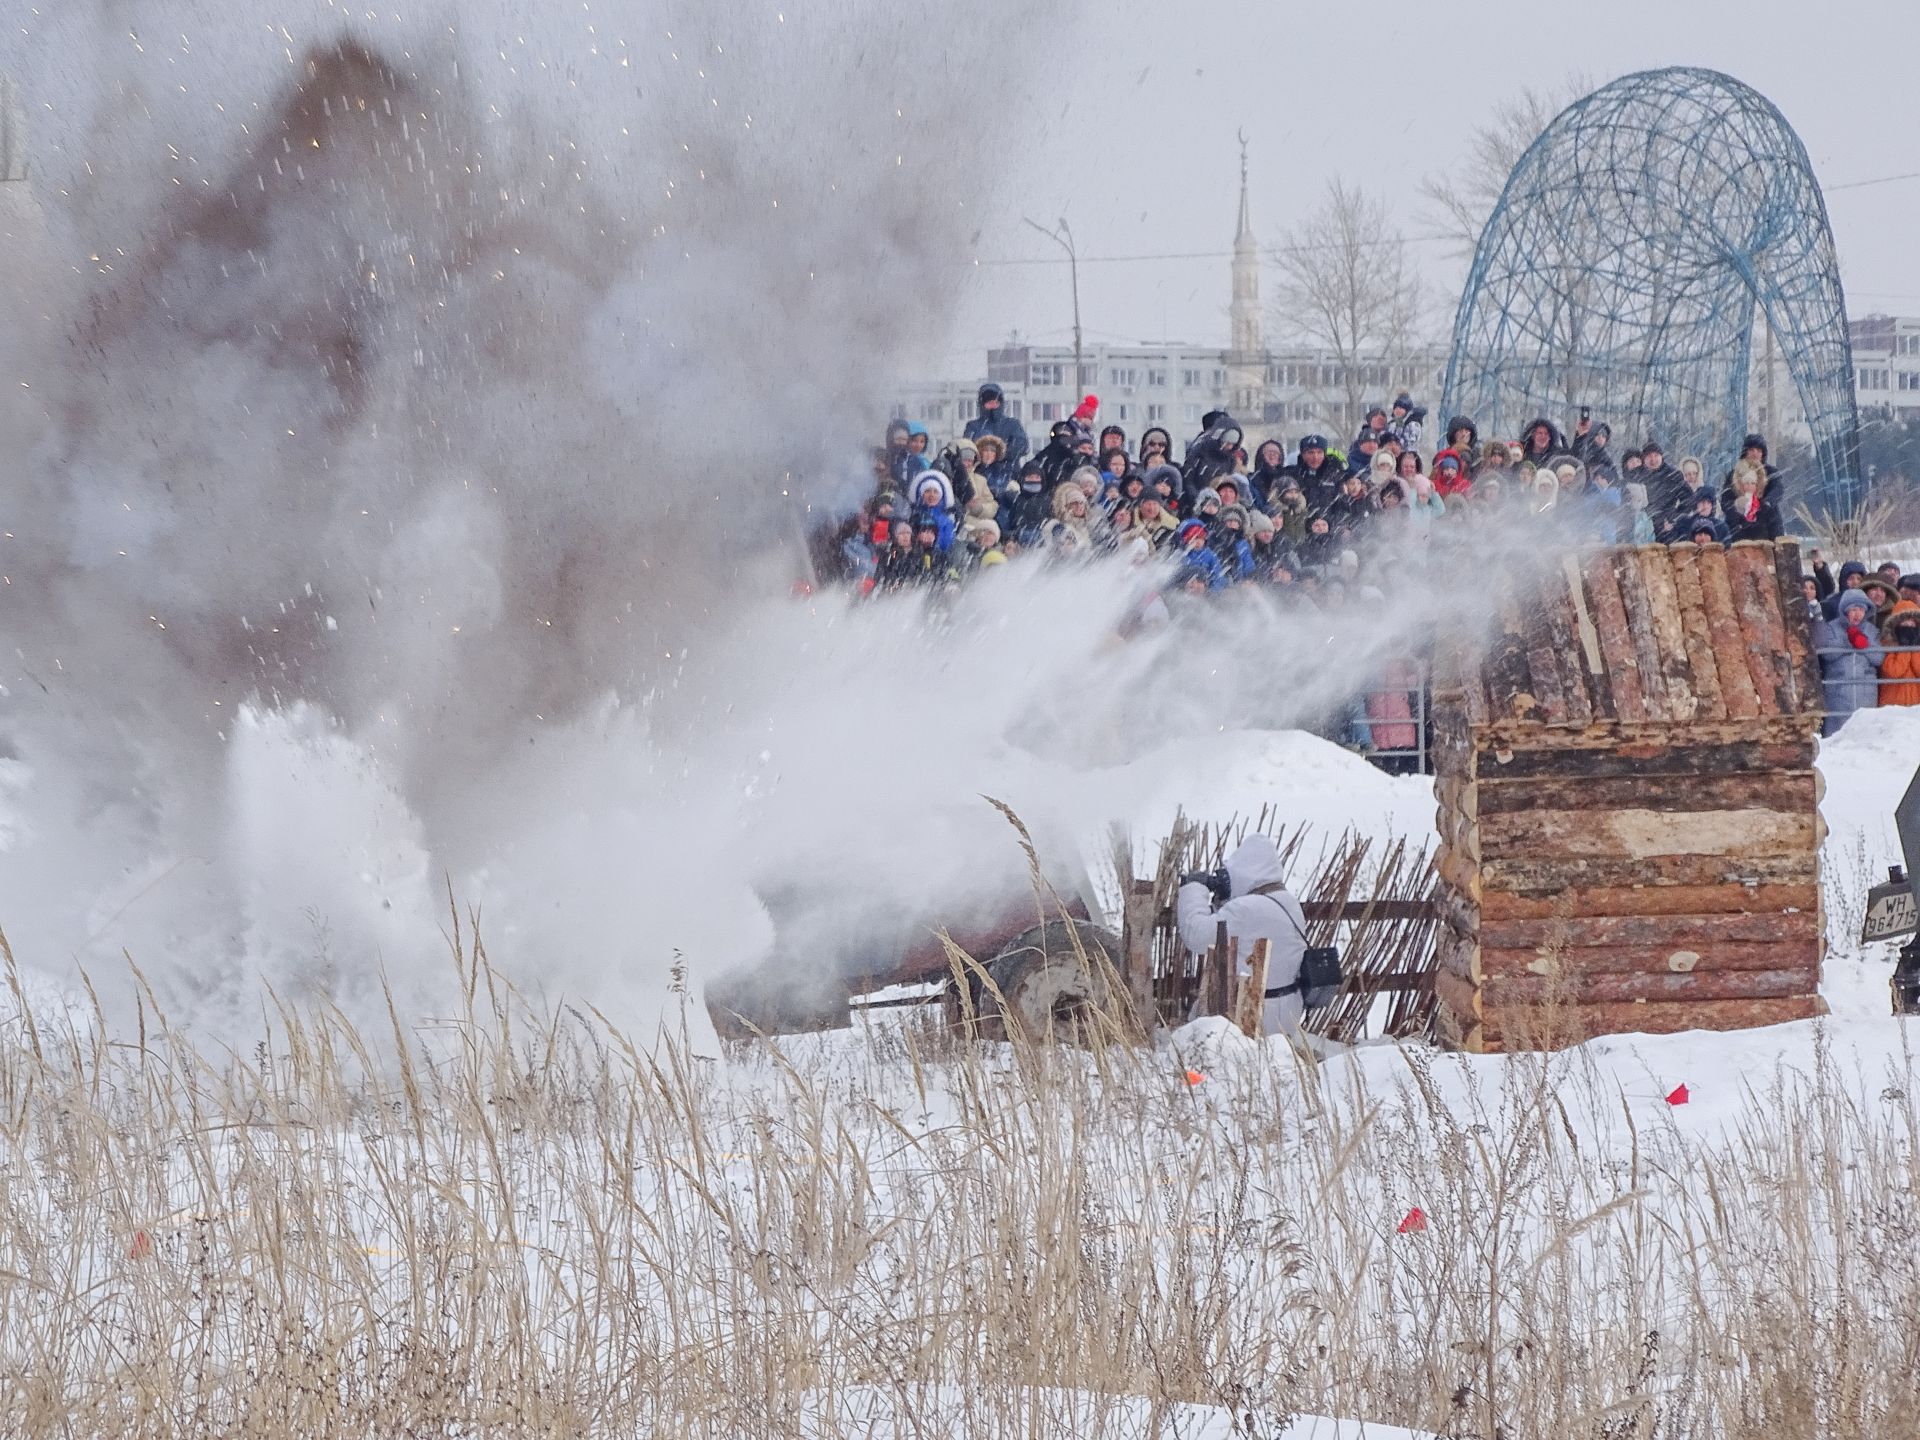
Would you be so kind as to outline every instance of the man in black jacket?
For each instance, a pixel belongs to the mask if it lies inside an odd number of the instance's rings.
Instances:
[[[1688,492],[1684,477],[1679,469],[1667,463],[1661,443],[1650,438],[1641,451],[1643,463],[1637,479],[1646,486],[1648,511],[1658,543],[1666,543],[1686,538],[1679,528],[1691,523],[1693,498]]]
[[[1345,469],[1328,457],[1326,437],[1310,433],[1302,439],[1295,464],[1283,472],[1283,476],[1296,482],[1307,502],[1308,515],[1321,514],[1339,493]]]
[[[1015,473],[1028,454],[1029,441],[1022,425],[1006,413],[1003,389],[997,384],[990,382],[980,386],[977,397],[978,415],[965,426],[964,439],[977,440],[984,434],[996,435],[1005,447],[1004,460]]]
[[[1785,516],[1785,489],[1782,474],[1769,462],[1767,442],[1762,434],[1755,432],[1743,437],[1740,458],[1753,460],[1762,466],[1767,478],[1764,495]],[[1721,496],[1721,508],[1730,514],[1733,501],[1732,470],[1724,478]]]

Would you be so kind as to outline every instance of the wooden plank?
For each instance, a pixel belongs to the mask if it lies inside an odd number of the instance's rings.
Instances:
[[[1794,910],[1817,912],[1821,896],[1817,885],[1635,885],[1622,887],[1582,887],[1541,896],[1493,892],[1475,898],[1473,910],[1477,922],[1564,917],[1601,917],[1634,915],[1767,913]]]
[[[1756,718],[1761,712],[1758,695],[1753,683],[1744,635],[1737,616],[1726,554],[1716,547],[1698,550],[1696,559],[1718,679],[1729,718],[1733,720]]]
[[[1635,666],[1649,720],[1671,721],[1677,718],[1674,705],[1667,695],[1656,627],[1658,620],[1654,604],[1648,590],[1640,552],[1632,548],[1611,551],[1611,563],[1626,613],[1630,651],[1626,656],[1610,657],[1610,669],[1617,671],[1624,663]]]
[[[1570,1007],[1571,1015],[1540,1011],[1524,1006],[1487,1007],[1481,1018],[1482,1042],[1491,1050],[1526,1032],[1528,1025],[1550,1034],[1571,1022],[1585,1036],[1625,1033],[1669,1034],[1694,1029],[1719,1030],[1743,1029],[1809,1019],[1826,1013],[1826,1007],[1817,995],[1761,999],[1607,1004]]]
[[[1696,718],[1699,703],[1695,696],[1681,608],[1669,551],[1664,547],[1639,550],[1640,570],[1652,608],[1663,683],[1672,719],[1679,723],[1688,723]]]
[[[1549,577],[1542,582],[1542,615],[1546,622],[1568,724],[1584,729],[1594,721],[1594,706],[1586,684],[1586,670],[1574,604],[1564,573],[1559,584]],[[1574,589],[1579,587],[1578,571],[1569,565]]]
[[[1789,941],[1746,942],[1730,941],[1659,947],[1638,945],[1578,947],[1556,943],[1520,948],[1495,943],[1497,937],[1482,933],[1478,950],[1479,978],[1500,975],[1602,974],[1639,973],[1684,974],[1819,966],[1822,956],[1821,937],[1811,932]]]
[[[1711,973],[1575,973],[1558,977],[1527,975],[1490,975],[1482,987],[1482,1012],[1514,1006],[1543,1006],[1556,1002],[1581,1006],[1622,1002],[1691,1003],[1816,995],[1819,982],[1817,965],[1772,969],[1730,970]]]
[[[1784,632],[1787,640],[1792,711],[1797,714],[1806,715],[1819,712],[1823,707],[1817,660],[1813,652],[1812,631],[1800,585],[1802,560],[1797,542],[1782,542],[1774,548],[1775,575],[1781,602]]]
[[[1584,568],[1586,587],[1613,703],[1612,716],[1624,722],[1646,721],[1649,717],[1649,709],[1638,672],[1632,663],[1633,649],[1626,609],[1608,551],[1598,551]]]
[[[1769,743],[1756,736],[1730,743],[1689,743],[1684,735],[1669,734],[1656,741],[1622,739],[1613,745],[1517,749],[1507,752],[1505,760],[1491,754],[1478,770],[1487,783],[1543,778],[1641,776],[1699,776],[1762,773],[1812,773],[1816,750],[1804,733],[1785,743]]]
[[[1477,768],[1482,774],[1525,773],[1525,766],[1515,767],[1515,758],[1537,756],[1530,763],[1545,774],[1559,765],[1580,763],[1577,757],[1584,752],[1600,758],[1617,752],[1647,767],[1665,753],[1686,754],[1705,748],[1719,751],[1726,757],[1708,768],[1767,769],[1806,769],[1812,766],[1815,751],[1806,717],[1791,716],[1714,721],[1698,720],[1689,726],[1596,724],[1585,729],[1531,727],[1525,730],[1494,726],[1475,733],[1474,743],[1483,759]],[[1741,763],[1735,751],[1741,748],[1780,747],[1766,764]]]
[[[1745,542],[1729,547],[1726,560],[1736,613],[1740,621],[1748,655],[1748,667],[1762,715],[1791,713],[1790,706],[1783,711],[1780,692],[1781,678],[1777,662],[1784,663],[1786,642],[1777,606],[1777,586],[1772,570],[1770,553],[1763,558],[1759,552],[1766,542]]]
[[[1812,811],[1816,804],[1816,771],[1789,773],[1619,776],[1491,780],[1477,788],[1476,805],[1482,817],[1540,810],[1613,810],[1635,808],[1676,813],[1697,811],[1755,809]]]
[[[1479,870],[1483,902],[1494,893],[1551,894],[1578,888],[1620,888],[1640,884],[1649,886],[1784,885],[1818,885],[1819,877],[1818,853],[1810,847],[1803,852],[1769,856],[1674,855],[1639,859],[1529,856],[1497,857],[1483,861]]]
[[[1539,706],[1539,718],[1549,724],[1565,724],[1568,719],[1568,707],[1562,687],[1559,661],[1550,624],[1544,612],[1542,597],[1535,595],[1535,603],[1525,606],[1521,613],[1525,651],[1530,680],[1530,688]]]
[[[1568,600],[1568,609],[1577,651],[1575,658],[1581,679],[1580,691],[1586,698],[1586,721],[1613,716],[1615,712],[1609,678],[1602,654],[1598,630],[1587,592],[1587,582],[1578,559],[1571,551],[1562,555],[1561,569]],[[1573,701],[1574,687],[1569,683],[1570,718],[1576,723],[1581,723],[1578,707]]]
[[[1483,919],[1477,933],[1483,949],[1521,951],[1562,944],[1572,950],[1636,948],[1651,962],[1665,963],[1666,956],[1677,949],[1698,952],[1701,967],[1708,965],[1708,953],[1724,946],[1754,945],[1764,954],[1766,947],[1820,939],[1814,909],[1791,911],[1755,912]],[[1725,953],[1729,964],[1738,962],[1745,952],[1731,949]],[[1602,964],[1582,957],[1580,964]]]
[[[1819,843],[1816,813],[1748,808],[1673,812],[1634,808],[1605,811],[1538,810],[1483,815],[1477,827],[1484,861],[1522,856],[1642,860],[1660,857],[1812,855]]]
[[[1539,707],[1532,691],[1532,681],[1525,653],[1525,628],[1521,608],[1509,581],[1496,581],[1495,611],[1497,620],[1490,638],[1483,671],[1488,692],[1488,710],[1491,721],[1510,720],[1533,721]]]
[[[1671,559],[1676,597],[1697,705],[1695,718],[1713,721],[1726,720],[1726,704],[1722,695],[1704,608],[1704,597],[1698,566],[1698,549],[1690,545],[1673,548]]]

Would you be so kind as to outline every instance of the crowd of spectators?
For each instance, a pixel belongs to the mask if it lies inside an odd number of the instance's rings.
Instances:
[[[875,491],[834,537],[830,560],[845,581],[866,593],[961,584],[1027,556],[1049,564],[1082,564],[1106,553],[1136,564],[1166,556],[1170,582],[1150,603],[1163,615],[1239,587],[1258,587],[1289,605],[1322,610],[1381,595],[1372,578],[1406,559],[1445,550],[1486,553],[1490,533],[1507,543],[1718,545],[1783,537],[1787,486],[1761,434],[1744,436],[1737,461],[1715,484],[1698,457],[1671,458],[1657,438],[1616,454],[1610,427],[1583,410],[1568,433],[1542,415],[1509,440],[1482,437],[1472,417],[1456,416],[1430,433],[1426,411],[1405,393],[1371,410],[1350,443],[1307,434],[1291,452],[1278,437],[1253,443],[1229,413],[1214,410],[1178,452],[1167,428],[1151,425],[1134,442],[1118,424],[1096,429],[1098,400],[1089,394],[1070,418],[1054,423],[1037,453],[996,385],[986,384],[963,434],[936,448],[923,425],[895,420],[874,456]],[[1920,703],[1920,576],[1848,563],[1836,578],[1816,550],[1804,582],[1826,687],[1830,731],[1862,705]]]

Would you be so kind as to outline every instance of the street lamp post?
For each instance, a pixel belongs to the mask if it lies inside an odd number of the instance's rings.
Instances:
[[[1070,229],[1063,217],[1057,223],[1057,230],[1048,230],[1030,218],[1023,217],[1023,223],[1062,246],[1069,258],[1073,306],[1073,326],[1075,369],[1075,392],[1080,392],[1084,386],[1083,346],[1077,276],[1077,253]]]

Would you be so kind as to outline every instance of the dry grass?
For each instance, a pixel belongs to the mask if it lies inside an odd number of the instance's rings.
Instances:
[[[205,1055],[151,1009],[139,1035],[16,1018],[0,1037],[0,1372],[9,1434],[816,1436],[818,1415],[859,1386],[901,1396],[902,1435],[1116,1435],[1132,1396],[1165,1418],[1184,1400],[1233,1407],[1257,1435],[1290,1410],[1352,1415],[1458,1435],[1648,1440],[1911,1436],[1920,1378],[1912,1072],[1862,1083],[1822,1054],[1807,1076],[1752,1096],[1751,1122],[1710,1144],[1641,1122],[1580,1052],[1487,1065],[1411,1050],[1399,1086],[1349,1092],[1345,1065],[1303,1071],[1281,1045],[1218,1061],[1198,1088],[1172,1053],[979,1046],[915,1027],[750,1047],[724,1066],[671,1039],[644,1054],[587,1012],[539,1010],[513,993],[469,941],[455,941],[463,1006],[430,1027],[361,1035],[337,1013],[273,1008],[271,1041],[250,1057]],[[1090,1392],[1069,1422],[1027,1408],[1034,1385]],[[1395,1233],[1415,1204],[1431,1218],[1424,1233]]]

